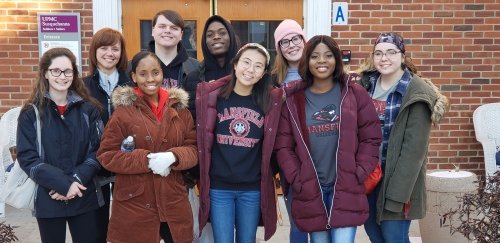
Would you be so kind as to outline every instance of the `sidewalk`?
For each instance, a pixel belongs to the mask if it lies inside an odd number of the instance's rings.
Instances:
[[[20,243],[36,243],[40,242],[38,229],[36,219],[32,217],[30,211],[22,210],[18,210],[9,206],[6,206],[6,218],[0,218],[1,221],[14,227],[14,231],[19,240]],[[277,231],[269,241],[263,241],[263,229],[259,227],[257,235],[257,243],[284,243],[288,242],[289,224],[288,217],[282,196],[279,198],[280,204],[280,208],[283,219],[283,225],[278,225]],[[418,221],[412,221],[410,229],[410,236],[411,243],[421,243],[420,234],[418,226]],[[355,243],[368,243],[370,242],[363,228],[364,227],[358,227]],[[67,241],[68,243],[72,242],[67,230]]]
[[[272,238],[268,241],[264,241],[263,233],[263,229],[261,228],[258,229],[257,238],[257,243],[285,243],[289,242],[289,228],[290,226],[288,216],[284,202],[282,197],[279,197],[280,207],[281,212],[283,220],[283,225],[278,225],[277,231]],[[419,226],[418,225],[418,221],[412,221],[410,228],[410,239],[411,243],[422,243],[420,236]],[[355,243],[370,243],[369,239],[364,230],[363,226],[359,226],[357,230],[355,241]]]

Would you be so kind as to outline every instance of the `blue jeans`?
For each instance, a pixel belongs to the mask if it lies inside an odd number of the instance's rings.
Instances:
[[[310,233],[311,241],[313,243],[354,243],[357,227],[343,227],[341,228],[334,228],[324,231],[314,232]],[[333,186],[321,186],[323,197],[323,201],[327,209],[328,214],[330,213],[330,209],[333,205]]]
[[[256,234],[257,228],[261,214],[260,207],[260,191],[240,191],[232,190],[210,189],[210,218],[213,230],[214,242],[221,243],[231,243],[235,242],[234,231],[236,228],[236,243],[254,243],[256,240]]]
[[[291,203],[293,199],[292,190],[291,186],[288,191],[288,195],[285,199],[285,203],[289,219],[290,225],[290,233],[289,235],[290,239],[290,243],[308,243],[308,234],[299,230],[294,222],[294,221],[291,214]],[[284,179],[284,176],[280,177]]]
[[[372,193],[368,195],[369,209],[369,217],[364,226],[366,232],[370,239],[371,243],[410,243],[409,238],[409,231],[411,220],[383,220],[380,225],[377,224],[376,219],[376,215],[377,211],[376,204],[377,198],[380,191],[381,183],[379,184]]]

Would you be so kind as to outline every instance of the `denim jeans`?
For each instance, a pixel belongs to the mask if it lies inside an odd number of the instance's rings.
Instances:
[[[308,243],[308,234],[299,230],[294,222],[294,221],[291,214],[291,203],[293,199],[292,190],[292,188],[289,188],[287,197],[285,199],[285,203],[289,219],[290,225],[290,233],[289,235],[290,243]],[[280,178],[284,178],[284,176]]]
[[[371,194],[368,195],[369,209],[369,216],[368,220],[364,223],[364,228],[372,243],[410,243],[409,238],[409,231],[411,220],[383,220],[380,225],[377,224],[376,219],[376,215],[377,211],[376,204],[377,198],[380,191],[381,183],[380,183]]]
[[[357,227],[344,227],[340,228],[332,228],[329,230],[310,233],[311,241],[313,243],[354,243]],[[328,214],[330,213],[330,209],[333,205],[333,186],[321,186],[323,197],[323,201],[327,209]]]
[[[240,191],[232,190],[210,189],[210,218],[213,230],[214,242],[221,243],[235,243],[234,230],[236,230],[236,243],[254,243],[256,240],[256,234],[257,228],[261,214],[260,209],[260,191]]]

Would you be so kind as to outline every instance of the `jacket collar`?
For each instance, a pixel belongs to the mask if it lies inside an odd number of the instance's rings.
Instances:
[[[402,96],[404,96],[413,77],[412,73],[407,69],[405,69],[403,74],[396,87],[395,92],[397,92]],[[370,87],[368,91],[371,94],[373,94],[377,82],[380,76],[380,72],[376,72],[369,76]]]
[[[114,108],[121,106],[132,106],[139,97],[135,91],[134,93],[134,87],[126,86],[118,87],[113,91],[112,96],[111,96]],[[170,88],[165,90],[169,93],[169,100],[167,103],[167,105],[176,109],[180,109],[188,107],[189,94],[184,90],[180,88]]]
[[[121,86],[129,83],[130,81],[128,74],[126,72],[118,71],[119,75],[118,86]],[[91,75],[91,77],[94,82],[94,84],[98,85],[99,83],[99,72],[97,71]]]
[[[67,101],[68,99],[68,107],[73,104],[83,101],[83,100],[77,93],[70,89],[69,91],[68,89]],[[53,101],[51,97],[50,98],[50,93],[47,91],[44,96],[46,98],[52,101]]]

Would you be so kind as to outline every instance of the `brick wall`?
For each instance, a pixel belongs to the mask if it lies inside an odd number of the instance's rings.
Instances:
[[[412,57],[424,77],[431,78],[452,101],[451,110],[440,126],[433,130],[431,139],[429,169],[452,169],[454,164],[481,174],[484,169],[481,145],[476,141],[472,121],[472,113],[479,105],[494,102],[500,102],[500,34],[500,0],[346,0],[349,5],[349,26],[332,26],[332,36],[337,39],[342,48],[353,50],[351,70],[355,70],[361,61],[372,50],[372,42],[380,32],[391,31],[399,32],[406,38],[408,54]],[[80,12],[81,17],[83,70],[87,72],[87,54],[92,33],[92,0],[77,1],[63,0],[49,2],[43,1],[9,1],[0,1],[0,115],[12,107],[21,105],[31,90],[38,63],[37,12]]]
[[[16,1],[9,0],[0,2],[0,114],[5,113],[9,109],[13,107],[22,105],[23,101],[27,99],[31,91],[37,73],[39,56],[38,49],[38,35],[37,12],[79,12],[81,18],[82,44],[83,70],[85,74],[88,69],[87,65],[88,51],[92,34],[92,0],[82,0],[78,1],[66,0],[44,1]]]
[[[430,78],[451,101],[451,109],[442,123],[432,130],[428,169],[447,169],[454,168],[454,164],[482,175],[484,170],[482,146],[476,141],[472,119],[472,113],[480,105],[500,101],[500,0],[356,0],[347,0],[350,13],[347,26],[332,26],[332,36],[337,39],[341,48],[352,50],[351,70],[355,70],[372,49],[374,40],[380,32],[396,31],[406,38],[407,52],[416,64],[423,77]]]

